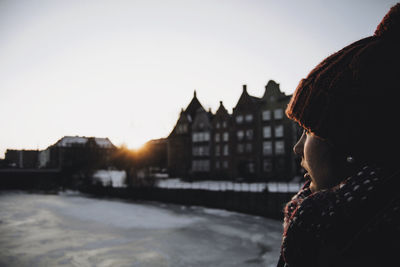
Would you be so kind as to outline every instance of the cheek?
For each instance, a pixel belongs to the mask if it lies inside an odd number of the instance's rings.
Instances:
[[[304,145],[304,158],[311,172],[316,172],[327,168],[330,162],[330,151],[326,144],[322,141],[313,137],[309,137],[306,141]]]

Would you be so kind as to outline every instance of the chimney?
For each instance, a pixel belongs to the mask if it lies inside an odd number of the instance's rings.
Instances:
[[[243,86],[243,92],[246,92],[247,94],[247,85],[245,83]]]
[[[221,107],[223,104],[223,102],[221,101],[219,101]]]
[[[194,90],[194,98],[196,98],[196,90]]]

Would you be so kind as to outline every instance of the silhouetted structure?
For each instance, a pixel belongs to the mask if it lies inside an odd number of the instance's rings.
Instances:
[[[108,138],[87,137],[73,136],[65,136],[59,140],[53,145],[50,146],[45,150],[39,152],[39,167],[42,168],[61,168],[59,169],[84,167],[86,168],[94,164],[98,167],[108,167],[111,155],[116,148]]]
[[[181,112],[178,121],[168,138],[168,168],[170,176],[177,176],[187,178],[242,179],[247,181],[266,180],[290,180],[299,173],[292,149],[298,137],[298,126],[285,116],[284,111],[291,97],[280,91],[279,84],[271,80],[266,84],[264,95],[260,98],[252,96],[248,94],[246,85],[243,85],[243,91],[231,115],[224,107],[222,101],[215,115],[205,110],[198,100],[195,92],[193,98],[187,108]]]
[[[19,150],[7,149],[5,155],[5,165],[7,165],[7,167],[20,168],[37,168],[38,166],[38,155],[39,151],[37,150]]]
[[[168,169],[170,176],[188,177],[190,171],[192,166],[192,124],[197,111],[200,107],[204,109],[198,100],[195,91],[193,98],[185,110],[182,109],[178,120],[170,135],[168,136],[167,151]]]

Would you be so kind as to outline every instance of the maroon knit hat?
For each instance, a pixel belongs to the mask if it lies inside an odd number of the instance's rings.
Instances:
[[[349,45],[325,59],[311,71],[306,79],[301,80],[285,112],[289,118],[296,121],[304,128],[318,136],[329,141],[342,153],[356,155],[374,154],[383,152],[382,145],[400,148],[400,137],[396,130],[400,104],[399,99],[396,95],[400,93],[400,2],[390,9],[377,28],[374,35],[360,40]]]

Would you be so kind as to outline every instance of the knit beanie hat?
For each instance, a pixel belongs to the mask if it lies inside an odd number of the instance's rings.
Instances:
[[[327,140],[343,154],[375,160],[380,159],[394,149],[400,149],[400,132],[397,124],[400,105],[399,99],[396,95],[400,93],[400,2],[390,9],[377,28],[373,36],[362,39],[347,46],[325,59],[311,71],[307,78],[301,80],[291,99],[286,110],[287,116],[298,123],[304,128],[321,138]]]

